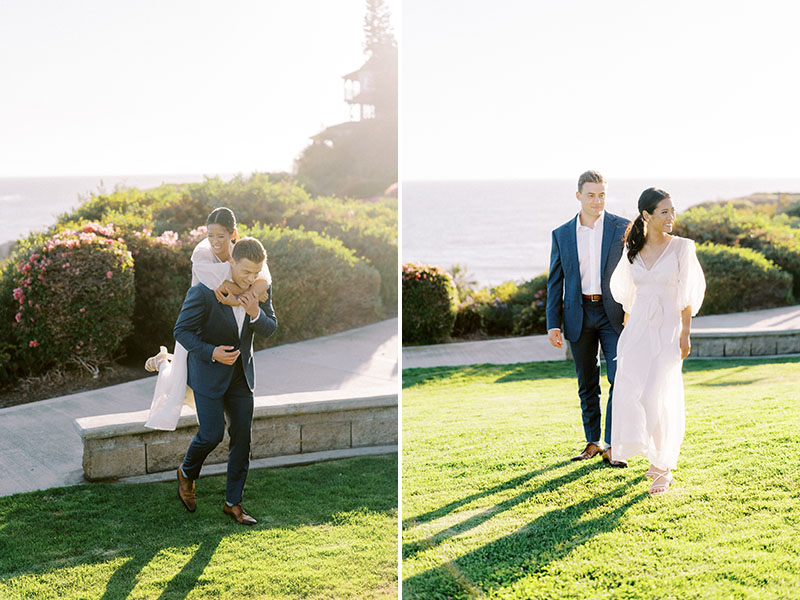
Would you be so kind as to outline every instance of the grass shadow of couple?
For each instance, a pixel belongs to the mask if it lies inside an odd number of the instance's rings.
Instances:
[[[404,596],[411,598],[450,597],[473,597],[494,588],[507,586],[524,577],[544,570],[547,565],[564,557],[597,536],[614,530],[627,510],[648,496],[646,491],[618,503],[629,494],[631,485],[643,477],[628,481],[606,492],[563,508],[557,507],[537,517],[521,528],[448,562],[403,580]],[[603,467],[601,462],[586,462],[577,468],[518,494],[422,540],[402,544],[404,561],[477,527],[494,517],[542,494],[575,483],[588,474]],[[524,474],[486,490],[469,496],[404,522],[404,530],[438,519],[476,500],[519,487],[540,476],[571,464],[567,459]]]

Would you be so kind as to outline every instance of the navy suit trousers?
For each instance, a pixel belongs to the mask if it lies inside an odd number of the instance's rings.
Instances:
[[[619,336],[609,321],[602,303],[583,300],[583,326],[579,340],[570,343],[577,375],[584,431],[587,443],[600,441],[601,425],[601,412],[600,363],[598,355],[598,343],[602,348],[606,361],[607,376],[609,385],[604,437],[606,445],[611,444],[611,423],[613,386],[616,370],[617,343]]]
[[[244,374],[241,355],[231,368],[235,371],[227,390],[222,397],[209,397],[196,392],[194,394],[200,428],[190,444],[183,463],[183,469],[186,476],[191,479],[197,479],[205,459],[223,439],[226,413],[230,422],[228,430],[230,442],[227,467],[226,500],[229,504],[240,504],[249,466],[252,418],[253,414],[253,394],[249,387]]]

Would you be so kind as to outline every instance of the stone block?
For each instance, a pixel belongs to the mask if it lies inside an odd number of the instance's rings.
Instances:
[[[388,445],[397,444],[398,436],[398,423],[396,419],[390,420],[362,421],[354,421],[352,424],[352,447],[358,447]]]
[[[777,336],[776,341],[776,354],[791,354],[800,352],[800,334],[791,334],[787,335]]]
[[[145,446],[139,436],[122,436],[124,437],[92,440],[85,440],[83,456],[83,469],[87,479],[92,480],[140,475],[146,474],[146,451]]]
[[[347,422],[319,423],[312,423],[301,426],[301,452],[304,453],[346,448],[351,447],[351,425],[349,421]]]
[[[720,357],[725,356],[725,340],[717,338],[694,337],[691,339],[692,347],[692,354],[696,357]]]
[[[398,419],[398,410],[396,406],[394,407],[379,407],[363,410],[353,411],[350,420],[351,422],[362,421],[389,421],[394,420],[396,423]]]
[[[750,339],[746,337],[737,337],[735,338],[729,338],[724,341],[724,356],[750,356]]]
[[[146,439],[147,451],[147,473],[153,473],[174,470],[181,464],[193,436],[188,432],[179,431],[167,432],[172,434],[171,438],[160,435],[154,435],[152,439]]]
[[[251,455],[253,459],[297,454],[301,453],[301,425],[289,423],[277,425],[270,418],[267,423],[254,423],[251,445]]]
[[[753,336],[750,340],[750,356],[756,356],[773,355],[777,353],[777,341],[775,336]]]

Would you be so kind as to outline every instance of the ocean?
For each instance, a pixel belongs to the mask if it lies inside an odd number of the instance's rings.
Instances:
[[[456,264],[465,266],[469,275],[482,286],[495,285],[508,280],[525,281],[549,269],[550,231],[575,216],[580,207],[575,196],[577,180],[553,180],[478,181],[411,181],[402,183],[402,261],[424,263],[449,269]],[[678,179],[666,180],[624,179],[609,182],[606,210],[631,219],[637,214],[636,205],[641,192],[652,185],[670,192],[680,217],[680,211],[705,201],[734,198],[761,192],[800,193],[800,178],[790,179]]]
[[[101,190],[111,192],[118,186],[136,187],[142,189],[149,189],[167,183],[188,183],[204,181],[205,176],[200,174],[171,174],[161,175],[101,176],[24,178],[0,178],[0,242],[1,247],[8,242],[26,237],[30,232],[46,229],[57,221],[58,216],[77,207],[94,192]],[[231,174],[219,175],[224,180],[231,179]]]

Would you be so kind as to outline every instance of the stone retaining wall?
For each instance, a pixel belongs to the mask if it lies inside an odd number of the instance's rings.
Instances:
[[[704,331],[691,333],[691,340],[692,345],[690,358],[730,357],[769,356],[800,353],[800,331],[796,330],[780,331],[734,332],[712,332]],[[566,360],[572,360],[571,350],[568,341],[566,345]],[[604,360],[602,349],[599,356]]]
[[[717,333],[713,332],[697,332],[691,334],[692,348],[692,356],[697,357],[709,357],[762,356],[800,353],[800,331],[794,330],[786,331],[734,332]]]
[[[398,437],[398,399],[396,393],[363,395],[335,391],[291,394],[255,398],[251,448],[251,459],[281,456],[290,456],[331,450],[396,445]],[[190,442],[198,429],[195,414],[185,407],[175,431],[152,430],[144,427],[149,411],[122,413],[75,419],[74,423],[83,441],[83,470],[87,479],[95,480],[126,477],[175,470],[182,460]],[[208,456],[205,465],[227,462],[228,436],[226,431],[224,441]]]

